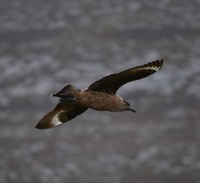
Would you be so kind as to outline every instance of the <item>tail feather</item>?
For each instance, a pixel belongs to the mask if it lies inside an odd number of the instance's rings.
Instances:
[[[55,93],[50,96],[54,97],[58,97],[62,98],[67,97],[66,99],[68,98],[73,101],[73,96],[74,98],[73,93],[78,92],[82,91],[81,90],[77,88],[70,84],[66,84],[62,89]]]

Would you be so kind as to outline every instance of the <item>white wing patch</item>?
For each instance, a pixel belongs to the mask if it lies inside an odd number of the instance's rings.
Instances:
[[[141,70],[152,70],[156,72],[163,66],[158,65],[148,66],[150,65],[147,66],[143,66],[136,69]],[[135,70],[135,68],[132,69]]]
[[[152,70],[157,71],[161,68],[157,66],[150,66],[148,67],[143,68],[147,70]]]
[[[53,125],[54,127],[59,125],[63,124],[63,122],[59,120],[59,114],[66,111],[62,110],[54,116],[51,120],[52,127]]]
[[[63,123],[59,120],[58,115],[57,113],[52,119],[51,122],[52,126],[57,126]]]

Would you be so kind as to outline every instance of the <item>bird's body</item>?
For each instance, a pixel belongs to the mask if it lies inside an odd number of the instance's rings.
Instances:
[[[118,112],[123,111],[124,108],[123,107],[126,103],[123,99],[123,98],[118,95],[113,95],[101,92],[88,90],[83,90],[83,91],[75,93],[75,96],[77,100],[77,104],[85,107],[100,111],[105,111]]]
[[[151,62],[147,64],[135,67],[119,73],[110,75],[103,78],[97,81],[92,84],[85,90],[81,90],[69,84],[65,85],[61,90],[51,96],[60,97],[60,101],[54,109],[43,117],[36,126],[36,128],[43,129],[55,127],[68,121],[83,113],[89,108],[100,111],[109,111],[113,112],[130,111],[135,112],[128,102],[118,95],[116,93],[119,88],[123,85],[131,81],[141,79],[150,75],[154,73],[160,69],[163,64],[163,60]]]

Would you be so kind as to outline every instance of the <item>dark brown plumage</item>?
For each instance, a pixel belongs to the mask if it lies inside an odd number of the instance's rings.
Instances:
[[[118,89],[123,85],[131,81],[141,79],[150,75],[154,73],[159,69],[161,68],[163,64],[163,60],[158,60],[154,62],[132,68],[118,73],[107,76],[97,81],[90,85],[88,89],[91,90],[95,91],[99,91],[111,94],[115,94]],[[152,69],[153,68],[155,69]]]
[[[41,129],[49,128],[52,127],[52,123],[54,127],[55,126],[59,125],[74,118],[78,115],[79,115],[87,110],[88,108],[81,106],[77,105],[73,102],[66,102],[61,100],[52,111],[46,114],[40,121],[36,126],[36,128]]]
[[[115,93],[122,85],[135,80],[141,79],[150,75],[156,72],[161,68],[163,64],[163,60],[157,60],[147,64],[135,67],[121,72],[107,76],[97,81],[92,84],[85,90],[81,90],[69,84],[56,93],[51,96],[60,97],[60,101],[54,109],[43,117],[39,122],[35,128],[43,129],[50,128],[57,126],[74,118],[84,112],[89,108],[101,111],[110,111],[115,112],[126,111],[130,111],[135,112],[135,110],[131,107],[129,103]]]

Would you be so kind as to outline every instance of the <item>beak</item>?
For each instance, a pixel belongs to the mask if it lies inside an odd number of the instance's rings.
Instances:
[[[136,113],[136,110],[131,107],[128,109],[132,112]]]

